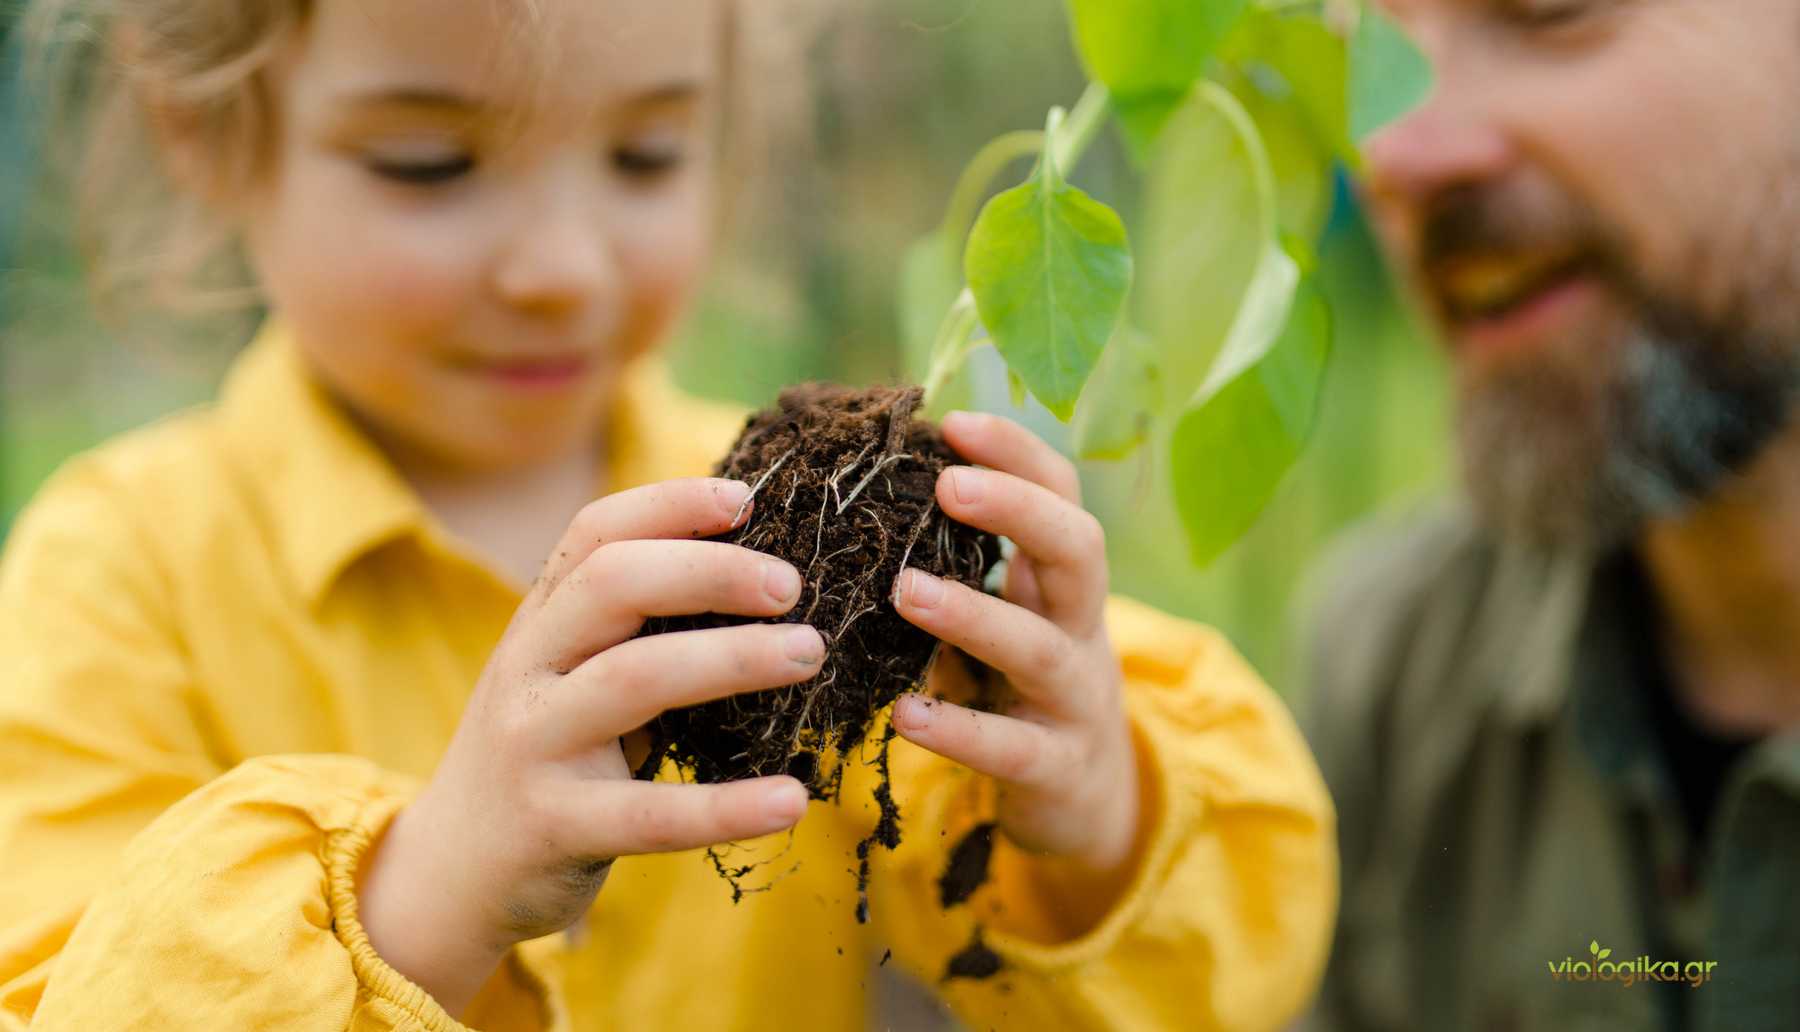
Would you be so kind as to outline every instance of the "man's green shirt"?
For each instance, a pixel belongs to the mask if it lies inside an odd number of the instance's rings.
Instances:
[[[1312,622],[1308,730],[1339,808],[1344,887],[1338,933],[1315,1024],[1328,1029],[1521,1030],[1633,1029],[1714,1032],[1800,1029],[1800,731],[1713,753],[1670,749],[1667,717],[1659,709],[1660,650],[1648,588],[1629,555],[1598,562],[1498,546],[1454,505],[1397,529],[1361,534],[1342,549]],[[1714,801],[1699,813],[1684,801],[1697,781]]]

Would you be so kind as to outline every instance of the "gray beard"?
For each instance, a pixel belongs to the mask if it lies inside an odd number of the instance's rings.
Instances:
[[[1634,539],[1648,520],[1677,516],[1742,471],[1787,426],[1800,383],[1800,349],[1768,342],[1746,343],[1671,312],[1661,312],[1642,322],[1620,350],[1618,363],[1602,371],[1605,382],[1585,382],[1577,369],[1551,362],[1498,375],[1463,399],[1458,426],[1465,481],[1481,517],[1499,535],[1541,547],[1607,552]]]

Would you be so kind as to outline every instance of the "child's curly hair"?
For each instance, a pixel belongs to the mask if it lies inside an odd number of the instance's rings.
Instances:
[[[84,259],[90,296],[99,313],[117,326],[146,311],[188,315],[241,310],[258,300],[232,227],[218,216],[217,198],[236,196],[268,171],[274,111],[267,70],[308,21],[314,0],[30,0],[22,24],[32,79],[43,96],[45,155],[73,204],[75,240]],[[776,143],[804,106],[804,82],[793,72],[795,51],[807,47],[828,7],[819,0],[719,0],[725,5],[723,179],[741,184],[759,175],[778,146],[790,153],[795,142]],[[213,157],[205,168],[173,167],[172,155],[157,143],[158,125],[173,124],[201,146],[183,150]],[[516,45],[531,45],[539,18],[537,0],[490,0],[516,15]],[[728,222],[733,208],[727,194],[719,204]]]

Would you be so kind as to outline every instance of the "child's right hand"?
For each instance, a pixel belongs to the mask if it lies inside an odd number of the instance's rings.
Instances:
[[[450,746],[424,791],[398,815],[367,862],[359,893],[362,921],[377,952],[456,1015],[469,1002],[513,944],[567,928],[589,909],[613,857],[697,848],[791,828],[805,811],[807,791],[792,777],[775,776],[719,786],[634,782],[620,739],[667,709],[805,680],[817,673],[825,651],[819,634],[806,625],[761,623],[633,638],[647,617],[712,612],[771,618],[790,610],[800,594],[800,577],[791,565],[748,548],[696,539],[724,533],[742,520],[748,485],[730,480],[694,479],[665,482],[608,496],[587,506],[570,526],[488,661]]]

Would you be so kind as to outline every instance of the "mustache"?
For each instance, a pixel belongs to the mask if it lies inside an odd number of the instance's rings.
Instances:
[[[1580,254],[1599,268],[1622,276],[1630,269],[1620,237],[1589,207],[1550,187],[1471,185],[1448,187],[1431,201],[1421,222],[1415,257],[1419,268],[1428,273],[1460,259],[1503,254],[1550,252]]]

